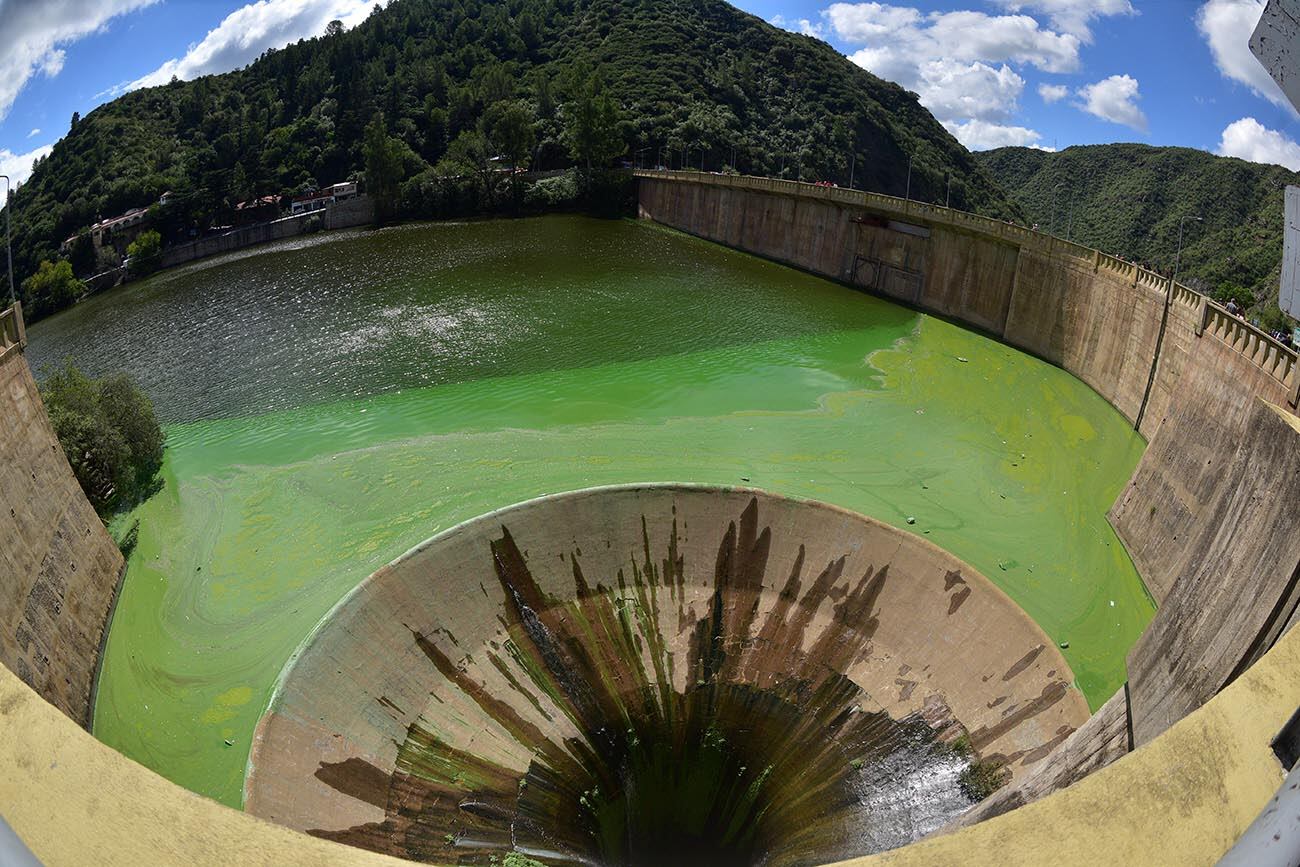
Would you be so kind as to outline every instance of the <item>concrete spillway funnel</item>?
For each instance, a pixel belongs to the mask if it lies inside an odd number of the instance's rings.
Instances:
[[[259,728],[245,784],[248,811],[313,834],[425,862],[484,863],[514,851],[555,864],[812,864],[904,845],[942,825],[995,785],[1038,761],[1089,715],[1065,661],[1034,623],[982,575],[920,538],[834,507],[752,491],[681,486],[628,486],[546,497],[479,518],[438,536],[371,576],[334,610],[289,664]]]

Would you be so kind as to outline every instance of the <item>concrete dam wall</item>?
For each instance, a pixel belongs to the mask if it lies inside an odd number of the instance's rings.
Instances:
[[[1297,387],[1296,354],[1184,286],[1106,254],[1010,224],[944,208],[874,194],[777,180],[674,172],[639,173],[639,215],[689,233],[847,283],[966,324],[1060,366],[1091,386],[1128,419],[1150,440],[1195,387],[1200,398],[1233,409],[1247,406],[1254,395],[1294,408]],[[1163,343],[1152,386],[1147,388],[1158,342]],[[1165,338],[1159,340],[1166,298],[1170,301]],[[1240,420],[1241,413],[1227,413],[1229,423]]]
[[[0,662],[81,726],[90,727],[93,691],[104,636],[124,566],[120,552],[82,492],[49,421],[30,370],[22,354],[24,339],[20,306],[0,313],[0,540]]]
[[[0,513],[9,544],[0,558],[0,801],[5,819],[46,863],[78,863],[93,849],[105,863],[399,863],[331,840],[414,858],[481,860],[510,849],[556,862],[619,863],[630,847],[682,864],[694,853],[653,849],[692,841],[677,818],[700,819],[699,836],[726,840],[709,863],[810,863],[884,848],[965,824],[857,864],[1067,864],[1216,861],[1268,801],[1283,777],[1269,742],[1300,701],[1300,514],[1300,423],[1293,414],[1300,377],[1293,354],[1186,288],[1100,253],[997,221],[882,196],[762,179],[658,173],[640,178],[642,216],[955,319],[1061,366],[1092,386],[1150,439],[1146,454],[1109,514],[1160,609],[1128,658],[1129,683],[1088,719],[1058,649],[988,581],[921,539],[832,508],[752,491],[643,486],[566,494],[490,514],[433,539],[370,578],[330,614],[286,668],[260,730],[246,781],[247,807],[276,826],[181,790],[78,730],[90,713],[100,640],[122,569],[121,557],[71,477],[21,354],[21,320],[0,316]],[[720,812],[680,813],[675,791],[714,791]],[[1006,772],[1005,784],[970,810],[986,761]],[[634,793],[607,784],[619,778],[643,782]]]
[[[1069,784],[1157,735],[1233,681],[1293,624],[1300,595],[1300,433],[1294,413],[1300,381],[1295,354],[1194,291],[1109,255],[1003,222],[898,198],[778,180],[675,172],[641,172],[639,184],[640,217],[828,277],[967,324],[1062,367],[1087,383],[1136,426],[1151,444],[1109,516],[1160,610],[1128,658],[1129,684],[1038,768],[981,805],[965,821],[991,816]]]
[[[368,196],[362,195],[351,199],[334,203],[325,209],[288,216],[269,222],[247,226],[185,243],[169,246],[162,252],[161,267],[167,268],[215,255],[230,252],[250,246],[294,237],[308,233],[315,224],[325,231],[373,224],[374,218],[374,201]]]

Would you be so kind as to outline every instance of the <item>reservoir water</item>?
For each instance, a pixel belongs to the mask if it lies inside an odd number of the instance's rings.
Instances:
[[[28,359],[37,371],[69,357],[91,374],[126,369],[153,397],[168,434],[164,489],[114,526],[139,520],[139,533],[108,639],[94,722],[97,737],[192,790],[238,806],[250,738],[284,662],[330,607],[370,572],[442,529],[493,509],[547,493],[622,482],[671,481],[748,485],[835,503],[921,535],[967,561],[1003,588],[1065,649],[1080,688],[1095,709],[1124,682],[1124,656],[1154,609],[1105,514],[1142,454],[1143,442],[1112,407],[1066,372],[974,333],[812,276],[643,223],[569,217],[415,226],[304,238],[207,261],[97,296],[30,329]]]

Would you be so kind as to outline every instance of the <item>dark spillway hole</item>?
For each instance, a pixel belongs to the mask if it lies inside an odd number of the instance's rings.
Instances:
[[[453,748],[417,723],[399,750],[396,773],[385,796],[386,821],[344,832],[315,832],[348,843],[434,863],[527,865],[526,857],[547,864],[646,867],[650,865],[818,865],[902,846],[940,827],[978,801],[970,772],[981,767],[967,746],[967,734],[942,702],[932,701],[919,712],[897,721],[884,712],[863,709],[870,699],[849,678],[830,672],[818,681],[791,675],[767,687],[716,679],[698,681],[685,690],[616,704],[639,712],[606,716],[583,737],[537,747],[537,756],[522,775]]]
[[[903,719],[894,719],[845,672],[870,657],[886,568],[845,576],[843,558],[805,569],[802,554],[777,596],[760,605],[769,541],[752,504],[722,539],[710,588],[704,595],[688,589],[673,530],[665,560],[646,560],[611,586],[587,581],[577,552],[567,560],[575,587],[572,598],[558,600],[544,591],[505,527],[490,551],[506,600],[501,633],[471,645],[451,635],[412,638],[449,685],[532,754],[525,770],[496,752],[453,748],[435,713],[410,725],[391,774],[358,762],[323,765],[316,775],[334,788],[384,809],[384,820],[339,831],[313,831],[322,836],[420,861],[467,864],[520,863],[520,859],[611,867],[654,865],[816,865],[906,845],[949,822],[983,795],[979,760],[962,725],[938,695]],[[813,626],[813,614],[829,597],[835,615]],[[488,689],[482,672],[491,670],[499,686]]]
[[[608,867],[667,865],[737,867],[769,863],[813,864],[902,846],[971,806],[967,771],[973,765],[959,745],[947,744],[921,715],[898,722],[886,714],[861,711],[856,704],[836,709],[828,725],[807,725],[808,719],[825,715],[798,703],[858,693],[849,681],[837,679],[832,689],[787,695],[736,684],[699,684],[682,697],[685,717],[655,729],[604,733],[608,751],[578,780],[563,780],[536,763],[525,777],[511,831],[517,850],[559,861],[595,863]],[[556,824],[567,819],[592,845],[580,853],[557,844]],[[568,817],[562,799],[576,797],[579,809]],[[934,707],[935,716],[942,720],[945,709]]]

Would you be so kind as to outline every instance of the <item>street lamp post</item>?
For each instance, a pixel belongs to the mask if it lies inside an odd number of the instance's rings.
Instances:
[[[947,187],[945,199],[945,208],[950,208],[951,183],[952,179],[952,174],[949,170],[947,182]]]
[[[8,278],[11,304],[16,303],[16,295],[13,274],[13,270],[11,246],[11,212],[12,208],[11,193],[11,181],[8,175],[0,174],[4,179],[6,188],[5,205],[6,233],[6,253],[8,269]]]
[[[1058,210],[1059,190],[1063,182],[1058,182],[1053,188],[1052,195],[1051,222],[1049,230],[1051,234],[1056,234],[1056,222]]]
[[[910,202],[910,189],[913,161],[913,155],[909,154],[905,199]]]
[[[856,161],[856,148],[851,155],[851,171],[849,183],[849,188],[854,189]]]
[[[1204,219],[1198,215],[1185,215],[1180,219],[1178,241],[1174,272],[1166,288],[1161,321],[1154,354],[1143,398],[1134,425],[1134,429],[1139,431],[1148,402],[1159,360],[1174,288],[1180,264],[1181,251],[1184,224],[1189,219],[1200,223]]]

